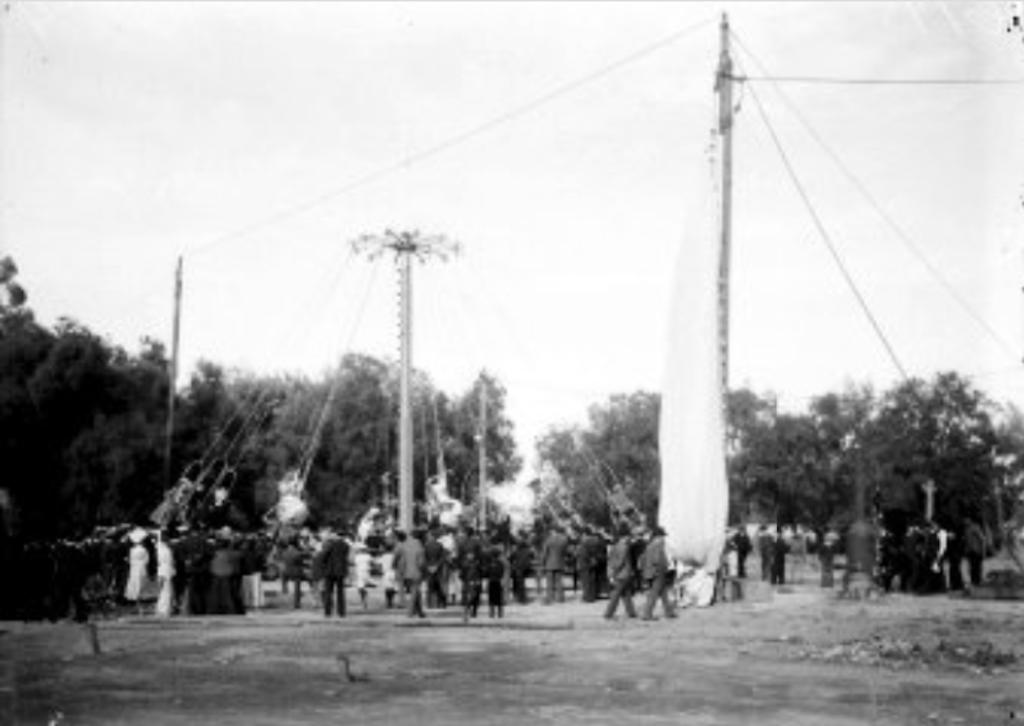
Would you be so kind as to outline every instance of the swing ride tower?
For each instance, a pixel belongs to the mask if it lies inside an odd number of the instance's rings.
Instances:
[[[399,437],[399,527],[406,532],[411,532],[413,524],[413,427],[411,407],[412,331],[412,261],[414,257],[423,264],[430,258],[438,258],[444,261],[459,253],[459,245],[441,236],[422,236],[419,231],[397,232],[388,229],[381,235],[363,235],[352,242],[353,249],[358,253],[366,253],[370,259],[375,259],[386,252],[393,252],[399,275],[400,338],[400,414]]]

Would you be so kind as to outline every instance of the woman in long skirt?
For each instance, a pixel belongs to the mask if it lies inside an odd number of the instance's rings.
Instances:
[[[170,617],[172,613],[173,593],[173,580],[175,573],[174,557],[171,548],[162,536],[158,536],[157,549],[157,576],[159,587],[159,593],[155,611],[157,616]]]
[[[129,572],[124,594],[124,598],[129,602],[137,605],[141,615],[141,595],[146,576],[146,572],[149,561],[149,555],[141,540],[133,543],[128,555]]]

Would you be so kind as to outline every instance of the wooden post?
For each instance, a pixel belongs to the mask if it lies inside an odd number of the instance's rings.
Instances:
[[[486,378],[481,372],[480,383],[480,414],[479,445],[478,449],[479,457],[479,467],[480,532],[487,532],[487,490],[486,467],[486,446],[487,412]]]
[[[176,269],[174,296],[174,307],[171,357],[169,363],[168,380],[168,413],[165,432],[164,473],[165,490],[172,486],[172,447],[175,415],[176,393],[176,382],[178,370],[180,327],[180,315],[182,291],[182,257],[179,256]]]

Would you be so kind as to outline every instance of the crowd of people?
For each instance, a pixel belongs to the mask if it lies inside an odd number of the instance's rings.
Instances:
[[[305,594],[328,616],[347,616],[350,600],[363,610],[404,609],[408,617],[423,618],[430,609],[460,608],[464,619],[477,618],[486,598],[489,617],[503,618],[507,604],[564,603],[568,586],[586,603],[607,599],[603,616],[614,620],[621,606],[627,618],[653,619],[659,603],[665,617],[674,617],[680,605],[676,592],[676,572],[666,552],[664,529],[620,525],[611,533],[590,526],[566,527],[559,523],[514,534],[506,521],[486,534],[469,525],[424,527],[408,533],[377,524],[358,532],[325,529],[240,533],[229,530],[170,532],[127,527],[101,529],[81,541],[65,540],[5,548],[3,567],[11,584],[0,599],[0,617],[27,620],[89,619],[90,614],[235,615],[266,606],[267,581],[276,581],[293,609],[302,609]],[[923,594],[963,589],[962,561],[969,563],[969,582],[981,583],[981,563],[989,546],[984,531],[973,521],[959,531],[947,531],[932,522],[911,526],[898,537],[884,529],[876,547],[878,562],[866,565],[883,588]],[[761,578],[775,586],[802,579],[810,554],[816,555],[822,587],[833,587],[833,564],[845,545],[834,532],[818,536],[762,526],[751,536],[745,526],[729,530],[720,577],[746,579],[748,557],[758,554]]]
[[[983,579],[983,562],[992,549],[990,536],[977,521],[967,518],[958,526],[923,520],[911,523],[905,528],[883,529],[880,541],[879,565],[880,581],[885,590],[925,595],[938,593],[963,591],[968,583],[973,587],[981,586]],[[967,579],[964,578],[964,564],[967,564]]]

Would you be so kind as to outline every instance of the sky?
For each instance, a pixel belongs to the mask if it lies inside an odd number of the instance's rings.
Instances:
[[[36,315],[46,324],[68,316],[132,351],[144,335],[170,342],[174,267],[180,256],[184,266],[180,386],[199,358],[260,373],[327,371],[344,351],[398,358],[397,276],[392,258],[354,254],[350,241],[390,229],[442,236],[460,246],[460,255],[414,265],[413,361],[443,392],[461,395],[484,367],[502,382],[529,476],[535,463],[532,442],[550,426],[586,424],[588,408],[617,393],[661,390],[670,327],[669,304],[675,259],[695,243],[707,180],[721,14],[728,13],[739,74],[752,78],[736,89],[730,349],[730,383],[777,395],[782,406],[799,411],[816,395],[864,382],[884,390],[902,378],[958,370],[998,401],[1024,405],[1024,84],[886,84],[773,82],[764,78],[1024,80],[1024,37],[1008,30],[1013,3],[242,2],[12,2],[0,11],[0,253],[13,255]],[[817,217],[896,358],[887,353],[793,183],[773,138],[777,140]]]

